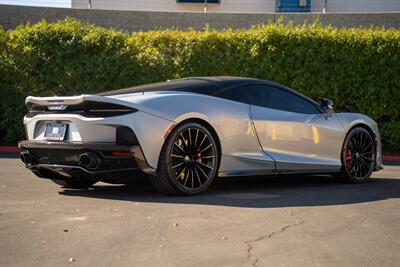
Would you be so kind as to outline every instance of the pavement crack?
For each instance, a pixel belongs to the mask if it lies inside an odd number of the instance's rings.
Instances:
[[[258,263],[259,259],[254,255],[253,250],[254,246],[252,244],[266,239],[269,239],[273,237],[278,234],[285,232],[287,229],[298,226],[302,225],[306,221],[301,221],[301,222],[293,224],[289,224],[284,226],[278,230],[270,233],[266,235],[261,236],[251,240],[245,241],[244,242],[247,246],[247,258],[251,263],[253,267],[258,267]]]

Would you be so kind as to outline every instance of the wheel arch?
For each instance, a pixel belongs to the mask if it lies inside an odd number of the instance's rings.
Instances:
[[[196,122],[203,125],[207,128],[213,136],[216,142],[219,154],[219,157],[221,161],[222,149],[221,142],[218,134],[214,127],[208,122],[205,120],[200,118],[192,117],[194,118],[189,118],[185,119],[174,125],[174,129],[179,126],[185,123],[192,122]]]
[[[349,128],[346,132],[345,138],[343,139],[342,150],[343,150],[346,139],[348,135],[354,128],[359,127],[363,128],[369,132],[376,142],[376,137],[377,137],[375,133],[370,126],[364,123],[360,122],[359,122],[349,127]],[[376,149],[377,149],[376,145],[375,148]]]
[[[348,133],[353,129],[356,127],[360,127],[363,128],[369,132],[373,138],[376,138],[376,135],[370,126],[364,123],[358,123],[354,125],[346,132]],[[347,134],[346,135],[347,137]]]

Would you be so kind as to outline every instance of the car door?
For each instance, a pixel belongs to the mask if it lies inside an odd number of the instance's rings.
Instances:
[[[336,171],[341,167],[340,154],[345,132],[343,127],[335,115],[330,118],[314,103],[303,97],[289,90],[274,86],[260,84],[254,85],[243,86],[242,89],[249,101],[251,118],[257,133],[263,151],[276,160],[276,169],[281,172],[300,171]]]

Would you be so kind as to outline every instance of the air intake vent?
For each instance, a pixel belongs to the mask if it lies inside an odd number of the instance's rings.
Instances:
[[[136,136],[134,132],[129,127],[123,126],[119,126],[121,127],[117,127],[116,132],[116,143],[119,145],[137,145],[139,144]]]

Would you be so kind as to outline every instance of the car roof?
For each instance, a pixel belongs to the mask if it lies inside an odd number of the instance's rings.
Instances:
[[[223,89],[231,86],[238,85],[251,82],[262,81],[257,79],[240,77],[222,76],[214,76],[210,77],[191,77],[173,80],[136,86],[128,88],[111,91],[103,92],[98,95],[105,96],[136,93],[144,92],[159,91],[183,91],[196,92],[204,94],[210,95],[217,90]]]

